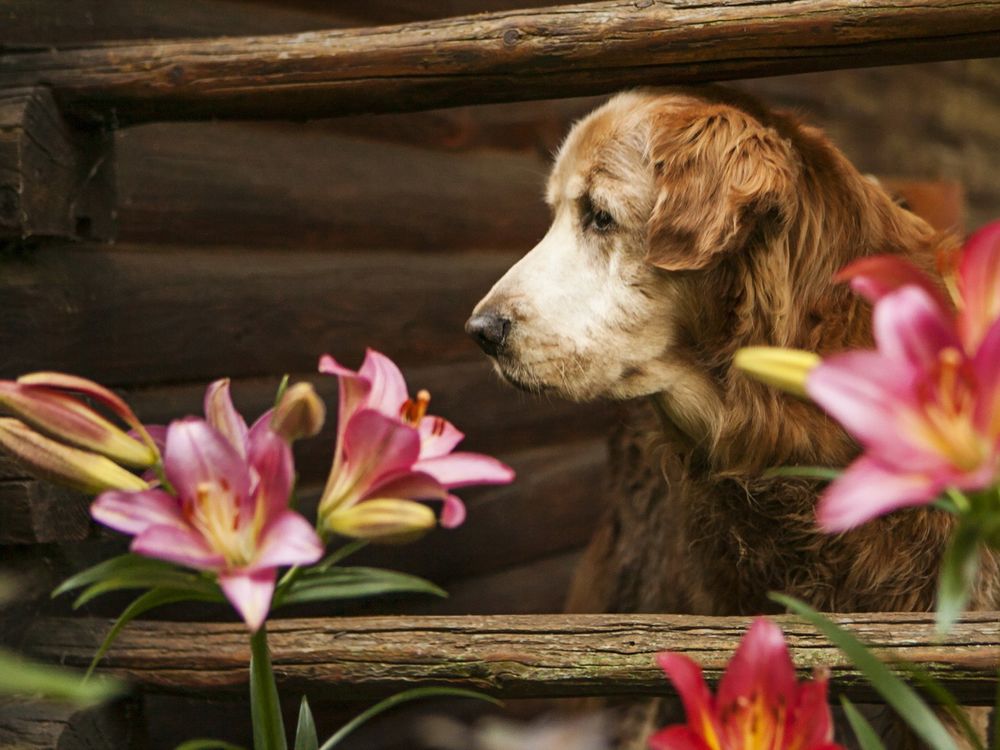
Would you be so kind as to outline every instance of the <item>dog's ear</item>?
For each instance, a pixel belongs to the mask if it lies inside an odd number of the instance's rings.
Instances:
[[[772,215],[783,221],[794,198],[797,161],[789,143],[776,132],[748,114],[729,105],[701,105],[667,113],[654,126],[650,155],[655,172],[657,195],[648,226],[647,262],[667,270],[693,270],[705,267],[722,253],[737,248],[763,219]]]

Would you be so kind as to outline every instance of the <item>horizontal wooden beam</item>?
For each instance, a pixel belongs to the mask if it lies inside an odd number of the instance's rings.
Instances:
[[[749,624],[748,618],[719,618],[672,615],[532,615],[524,616],[388,617],[272,621],[268,628],[274,668],[282,689],[321,699],[375,699],[421,684],[474,687],[502,698],[606,696],[669,694],[671,689],[653,659],[658,652],[670,650],[686,653],[701,663],[710,679],[717,679]],[[202,694],[230,691],[245,692],[249,653],[247,633],[243,625],[170,622],[137,622],[127,627],[105,661],[105,669],[151,691]],[[860,614],[834,617],[889,660],[919,664],[950,690],[961,704],[988,705],[994,700],[1000,649],[1000,616],[996,613],[969,613],[944,642],[935,633],[932,614]],[[108,621],[50,618],[39,621],[26,635],[29,652],[70,665],[86,665],[109,627]],[[793,617],[778,617],[799,668],[829,667],[833,678],[833,695],[842,692],[860,701],[874,698],[863,679],[825,639]]]
[[[980,0],[901,0],[891,3],[820,0],[751,0],[739,3],[691,3],[684,0],[609,0],[554,8],[516,10],[403,25],[270,36],[105,45],[9,55],[0,58],[0,88],[41,84],[50,86],[67,113],[82,119],[125,124],[144,121],[222,118],[298,119],[362,112],[418,110],[462,104],[564,97],[606,93],[626,86],[699,82],[822,70],[997,55],[1000,50],[1000,2]]]

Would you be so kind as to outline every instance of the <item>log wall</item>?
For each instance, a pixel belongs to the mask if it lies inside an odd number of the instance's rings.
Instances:
[[[461,328],[468,311],[506,267],[541,237],[549,220],[540,195],[551,155],[572,122],[601,101],[583,98],[344,118],[309,122],[147,124],[116,131],[117,244],[35,241],[0,251],[0,378],[42,366],[97,377],[123,391],[146,420],[161,421],[198,410],[203,386],[214,377],[233,375],[236,402],[251,415],[267,407],[281,372],[312,378],[332,405],[336,384],[312,373],[321,351],[356,365],[369,344],[400,360],[412,386],[431,389],[434,409],[467,431],[469,448],[497,453],[519,470],[514,486],[465,492],[471,512],[466,526],[407,547],[364,551],[359,561],[396,566],[435,579],[453,593],[445,602],[408,598],[296,614],[506,614],[558,612],[575,561],[601,515],[606,456],[604,437],[622,415],[615,407],[573,405],[528,397],[502,386]],[[770,78],[737,84],[777,106],[794,107],[829,133],[864,171],[901,178],[955,182],[964,189],[965,227],[972,228],[1000,214],[1000,152],[995,148],[1000,112],[1000,62],[975,60]],[[279,33],[421,21],[482,10],[512,10],[533,5],[529,0],[367,0],[363,2],[178,0],[144,4],[127,0],[0,0],[0,53],[115,40]],[[37,484],[0,456],[0,508],[19,523],[0,526],[0,555],[34,567],[42,600],[48,584],[107,551],[116,542],[87,523],[84,499]],[[314,497],[329,463],[330,431],[298,449],[306,495]],[[172,736],[154,710],[150,736]],[[94,614],[111,615],[115,602],[90,608]],[[174,609],[167,616],[191,618],[200,611]],[[61,601],[43,608],[65,614]]]

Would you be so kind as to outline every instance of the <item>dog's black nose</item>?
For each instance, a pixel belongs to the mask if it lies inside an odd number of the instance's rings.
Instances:
[[[487,312],[472,316],[465,325],[465,330],[476,342],[487,355],[496,356],[504,347],[510,328],[510,320],[493,313]]]

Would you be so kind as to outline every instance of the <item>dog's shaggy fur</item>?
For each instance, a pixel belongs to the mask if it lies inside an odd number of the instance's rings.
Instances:
[[[555,220],[547,237],[500,280],[474,313],[503,320],[501,340],[492,342],[498,370],[515,385],[577,399],[649,397],[650,405],[620,442],[615,463],[622,495],[590,547],[569,600],[573,611],[670,612],[729,615],[776,611],[766,593],[783,590],[827,611],[923,611],[933,609],[937,570],[950,527],[948,515],[930,510],[901,511],[842,535],[823,535],[814,523],[817,483],[803,479],[762,477],[767,468],[789,464],[844,466],[857,455],[857,445],[817,408],[753,381],[731,366],[737,348],[755,345],[789,346],[825,353],[871,346],[870,308],[832,277],[852,259],[895,252],[925,266],[955,243],[894,202],[875,182],[862,176],[818,130],[720,89],[627,92],[616,97],[576,125],[560,151],[547,189]],[[983,609],[998,604],[1000,569],[994,556],[986,558],[971,606]]]

